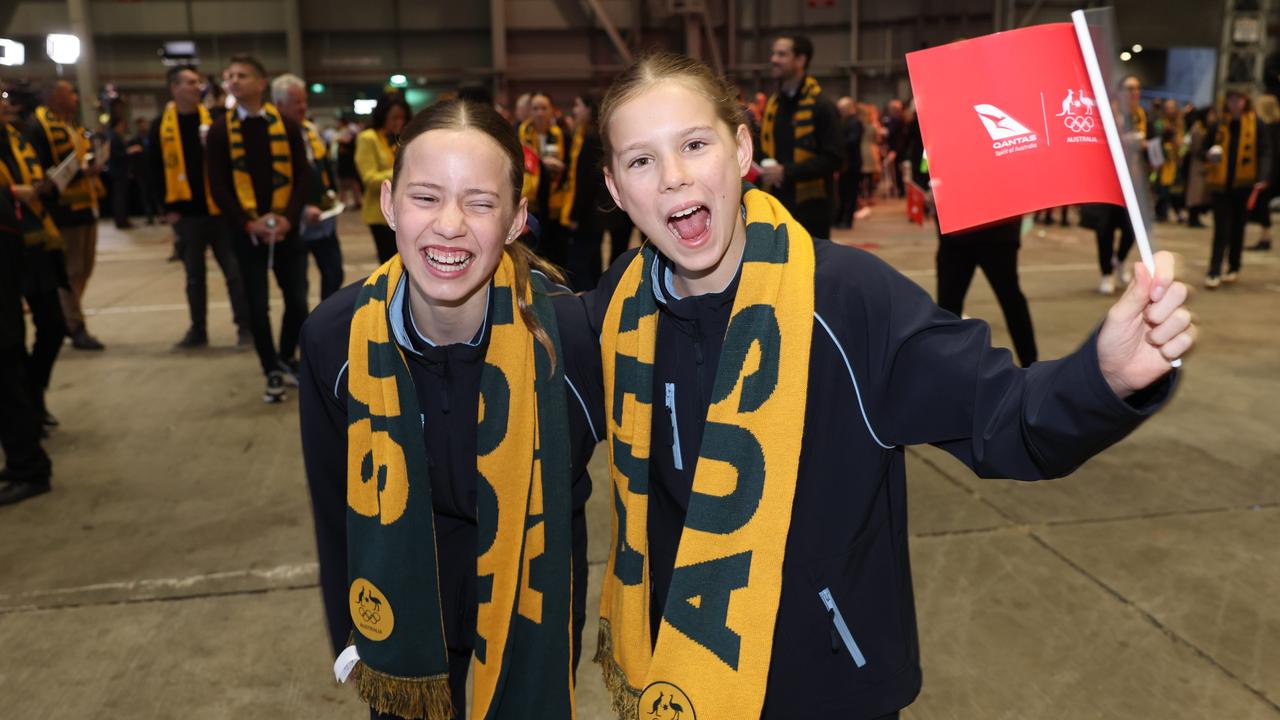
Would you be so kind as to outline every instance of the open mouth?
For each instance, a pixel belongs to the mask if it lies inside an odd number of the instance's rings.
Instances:
[[[674,239],[686,245],[693,246],[701,245],[709,235],[709,231],[711,223],[711,212],[707,206],[699,204],[695,204],[684,208],[670,215],[667,221],[667,226]]]
[[[419,251],[427,266],[438,274],[447,275],[453,275],[465,271],[474,258],[473,254],[464,250],[453,250],[435,247],[426,247]]]

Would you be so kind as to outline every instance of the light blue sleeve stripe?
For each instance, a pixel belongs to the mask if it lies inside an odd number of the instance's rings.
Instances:
[[[333,389],[333,393],[336,400],[342,400],[338,394],[338,390],[341,380],[342,375],[347,371],[349,362],[349,361],[343,363],[342,367],[336,377]]]
[[[829,336],[839,352],[845,364],[853,385],[861,414],[865,425],[874,441],[881,447],[885,449],[894,449],[893,445],[886,444],[879,439],[870,422],[865,409],[856,377],[844,349],[836,338],[832,330],[821,316],[815,311],[814,316]]]
[[[601,439],[595,428],[587,408],[579,392],[566,374],[565,378],[566,382],[577,399],[583,412],[589,427],[596,442],[600,442]]]

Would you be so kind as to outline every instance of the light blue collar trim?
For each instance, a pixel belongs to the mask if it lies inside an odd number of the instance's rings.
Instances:
[[[400,279],[387,306],[388,318],[391,330],[398,344],[404,349],[418,355],[422,355],[414,348],[404,321],[404,304],[408,295],[407,288],[407,274],[403,274]],[[480,329],[472,340],[462,344],[473,347],[478,346],[483,338],[483,334],[488,322],[488,308],[490,299],[491,283],[486,289],[486,305],[485,315]],[[410,304],[409,309],[410,320],[414,332],[423,343],[430,347],[439,347],[436,343],[421,333],[412,317],[412,308]]]

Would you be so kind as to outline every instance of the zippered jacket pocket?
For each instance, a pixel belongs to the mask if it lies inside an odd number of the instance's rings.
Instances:
[[[854,639],[841,612],[835,602],[829,587],[825,587],[818,594],[831,619],[832,625],[832,637],[833,651],[838,650],[837,640],[843,644],[850,654],[858,668],[866,666],[866,661],[860,649]]]

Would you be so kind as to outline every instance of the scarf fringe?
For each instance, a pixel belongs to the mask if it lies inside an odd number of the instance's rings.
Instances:
[[[347,680],[353,683],[360,698],[378,712],[411,719],[430,720],[450,720],[455,717],[448,673],[424,678],[410,678],[387,675],[369,667],[363,662],[358,662]]]
[[[641,692],[630,685],[623,670],[614,658],[612,639],[609,621],[601,617],[599,625],[597,647],[594,661],[600,665],[605,685],[610,697],[612,708],[619,718],[631,719],[638,717],[638,703]]]

